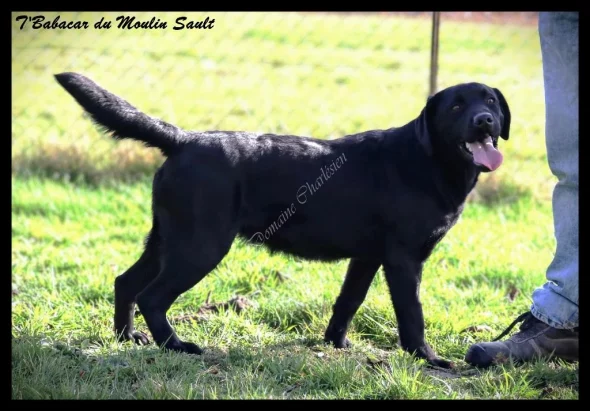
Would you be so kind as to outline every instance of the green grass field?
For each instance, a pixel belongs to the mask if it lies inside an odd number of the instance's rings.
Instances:
[[[530,305],[532,290],[541,284],[554,251],[551,193],[555,180],[546,163],[542,69],[536,27],[442,22],[439,87],[465,81],[481,81],[501,89],[511,105],[513,120],[510,141],[500,143],[506,162],[497,172],[483,177],[458,224],[437,248],[425,268],[421,292],[429,342],[441,357],[455,361],[458,369],[450,373],[431,369],[398,349],[396,322],[384,278],[379,273],[350,329],[353,349],[335,350],[321,343],[346,267],[346,261],[328,264],[301,261],[236,242],[223,262],[196,287],[180,297],[168,315],[180,336],[205,348],[203,357],[160,352],[154,345],[140,347],[115,342],[112,330],[113,280],[137,259],[149,227],[151,175],[163,159],[157,152],[132,142],[115,142],[97,132],[70,96],[54,81],[52,74],[69,70],[83,73],[144,111],[188,129],[233,129],[290,133],[331,139],[363,130],[401,125],[418,115],[427,95],[431,21],[396,17],[273,13],[158,14],[172,25],[176,17],[187,14],[189,20],[216,19],[215,28],[207,31],[141,30],[78,31],[20,30],[14,19],[13,15],[12,254],[12,397],[20,399],[57,398],[225,398],[390,399],[531,398],[578,399],[578,365],[555,361],[519,365],[506,364],[484,371],[472,369],[462,361],[469,343],[492,339]],[[247,302],[238,309],[206,310],[206,303],[223,304],[239,295]],[[99,14],[63,14],[62,19],[100,20]],[[142,316],[137,317],[138,329],[146,331]],[[478,325],[481,331],[463,331]]]

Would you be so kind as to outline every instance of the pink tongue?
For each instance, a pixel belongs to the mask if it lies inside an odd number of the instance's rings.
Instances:
[[[473,157],[475,163],[486,166],[490,171],[494,171],[502,164],[503,158],[502,154],[496,149],[493,146],[491,137],[487,137],[483,142],[467,143],[468,146],[472,153]]]

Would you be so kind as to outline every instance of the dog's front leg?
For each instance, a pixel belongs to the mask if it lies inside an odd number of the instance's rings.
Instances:
[[[419,293],[422,270],[422,264],[412,261],[404,252],[393,254],[384,265],[385,276],[390,292],[398,324],[399,339],[401,347],[406,351],[428,361],[429,364],[445,368],[453,368],[453,363],[438,358],[425,339],[425,329],[422,306],[419,297]]]

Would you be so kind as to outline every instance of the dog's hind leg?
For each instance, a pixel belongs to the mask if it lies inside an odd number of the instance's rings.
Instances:
[[[325,333],[325,341],[333,343],[336,348],[345,348],[351,345],[350,341],[346,337],[346,332],[352,320],[358,309],[364,300],[377,271],[381,264],[378,262],[351,259],[348,268],[346,276],[339,295],[333,307],[333,314]]]
[[[147,238],[145,248],[143,253],[137,262],[132,265],[128,270],[116,278],[115,283],[114,327],[118,338],[121,341],[131,340],[139,344],[144,345],[150,343],[147,335],[134,329],[134,312],[136,296],[142,290],[156,277],[160,270],[159,251],[159,236],[157,232],[157,226],[155,218],[154,224]]]
[[[137,303],[146,322],[156,344],[162,348],[180,352],[195,354],[200,354],[202,351],[200,347],[193,343],[181,341],[178,337],[167,319],[167,311],[179,296],[193,287],[215,268],[229,250],[233,238],[225,238],[225,241],[213,243],[213,235],[199,235],[200,241],[190,241],[190,235],[185,236],[177,233],[174,239],[167,239],[162,256],[162,269],[159,275],[137,296]]]
[[[210,184],[211,179],[223,181],[213,173],[181,169],[185,173],[170,173],[170,178],[157,185],[154,196],[154,208],[159,224],[161,270],[154,280],[137,296],[137,303],[156,344],[162,348],[180,352],[200,354],[202,350],[197,345],[179,340],[167,318],[167,312],[178,297],[193,287],[214,269],[229,251],[237,233],[236,209],[240,206],[233,198],[233,192],[227,186]]]
[[[181,341],[168,321],[167,312],[179,296],[193,287],[215,268],[229,251],[238,231],[239,225],[240,192],[232,180],[228,178],[227,164],[221,161],[214,162],[208,157],[194,157],[192,153],[187,153],[187,157],[177,157],[165,164],[154,181],[153,198],[154,215],[158,222],[160,270],[157,276],[137,296],[136,301],[155,343],[161,348],[186,353],[201,354],[201,348],[193,343]]]

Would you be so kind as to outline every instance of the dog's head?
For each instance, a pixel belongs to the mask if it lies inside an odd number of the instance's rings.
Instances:
[[[498,142],[499,136],[508,141],[509,136],[511,117],[510,110],[505,98],[499,89],[489,87],[480,83],[466,83],[447,88],[430,97],[420,115],[415,121],[417,138],[429,155],[439,155],[451,156],[459,161],[472,162],[481,172],[488,172],[496,170],[502,163],[503,157],[498,148]]]

